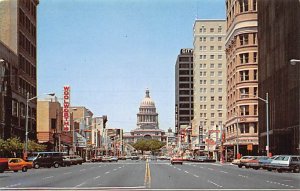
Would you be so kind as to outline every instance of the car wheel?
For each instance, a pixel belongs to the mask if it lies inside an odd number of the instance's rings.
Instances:
[[[18,172],[18,170],[14,170],[14,172]]]
[[[238,165],[239,168],[242,168],[242,165]]]
[[[248,166],[244,166],[248,169],[251,167]]]
[[[283,171],[281,169],[277,169],[277,172],[280,173]]]
[[[37,162],[35,165],[34,163],[34,168],[37,169],[41,168],[40,167],[40,166]]]
[[[295,166],[295,168],[293,170],[294,173],[299,173],[300,171],[300,167],[299,166]]]
[[[268,171],[272,171],[272,169],[271,168],[267,168]]]
[[[59,167],[59,164],[58,163],[54,163],[54,167],[57,168]]]
[[[22,168],[22,172],[27,172],[27,167],[25,166],[23,167]]]

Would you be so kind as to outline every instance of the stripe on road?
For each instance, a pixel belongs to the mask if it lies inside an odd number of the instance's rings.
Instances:
[[[212,184],[213,184],[218,187],[220,188],[224,187],[223,186],[216,184],[216,183],[209,180],[207,181]]]
[[[92,178],[95,180],[101,177],[102,176],[98,176],[96,177]]]
[[[47,179],[52,178],[55,176],[51,176],[47,177],[45,177],[42,179]]]
[[[67,172],[63,174],[67,175],[65,174],[71,174],[73,172]]]

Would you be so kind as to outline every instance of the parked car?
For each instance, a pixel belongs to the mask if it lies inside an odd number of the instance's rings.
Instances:
[[[111,157],[109,156],[103,156],[102,158],[102,162],[111,162]]]
[[[270,164],[272,161],[273,160],[279,156],[280,155],[275,155],[277,156],[273,156],[269,158],[264,160],[265,159],[259,160],[259,166],[264,169],[268,169],[267,168]]]
[[[139,160],[139,157],[137,156],[131,156],[131,160]]]
[[[269,160],[269,157],[265,156],[257,156],[250,160],[245,163],[245,167],[248,168],[252,168],[256,170],[260,169],[262,166],[261,167],[263,161]]]
[[[287,171],[292,171],[296,173],[299,173],[300,171],[300,156],[292,155],[283,155],[279,156],[271,161],[270,165],[267,166],[268,171],[275,170],[280,173],[280,172]]]
[[[118,157],[114,156],[112,157],[111,158],[111,162],[118,162]]]
[[[177,164],[181,164],[182,166],[183,162],[183,158],[180,156],[176,156],[172,157],[170,161],[172,165]]]
[[[102,156],[96,156],[90,160],[92,161],[90,162],[101,162],[102,160]]]
[[[78,164],[82,165],[83,162],[84,164],[84,160],[81,156],[77,155],[72,155],[71,157],[71,161],[72,159],[77,162],[75,163]]]
[[[120,156],[119,155],[118,160],[126,160],[127,159],[126,156]]]
[[[239,168],[241,168],[246,165],[244,164],[251,160],[256,158],[253,156],[243,156],[240,160],[239,164],[238,165]]]
[[[22,172],[27,172],[27,170],[32,168],[32,162],[28,162],[23,160],[24,159],[18,158],[3,158],[1,159],[0,160],[1,167],[0,171],[1,173],[5,171],[10,171],[19,172],[17,171],[22,170]]]
[[[53,166],[56,168],[60,167],[58,166],[63,166],[63,156],[66,154],[62,152],[34,152],[29,154],[28,161],[29,161],[33,163],[33,167],[37,169],[41,167],[41,166],[50,168]]]
[[[72,163],[71,160],[70,156],[63,156],[63,166],[71,166]]]

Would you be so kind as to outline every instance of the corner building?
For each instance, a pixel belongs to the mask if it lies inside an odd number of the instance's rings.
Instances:
[[[258,152],[258,101],[257,97],[258,93],[258,51],[257,28],[257,0],[226,0],[227,31],[226,42],[227,75],[227,113],[226,128],[225,132],[226,136],[224,145],[226,149],[226,158],[229,159],[237,158],[239,152],[242,155],[254,154]]]

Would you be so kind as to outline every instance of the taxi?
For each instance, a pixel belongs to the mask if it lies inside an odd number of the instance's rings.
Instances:
[[[17,171],[22,170],[22,172],[26,172],[28,170],[26,169],[31,169],[33,166],[32,162],[27,162],[20,158],[9,158],[8,161],[8,170],[14,171],[15,172],[19,172]]]

